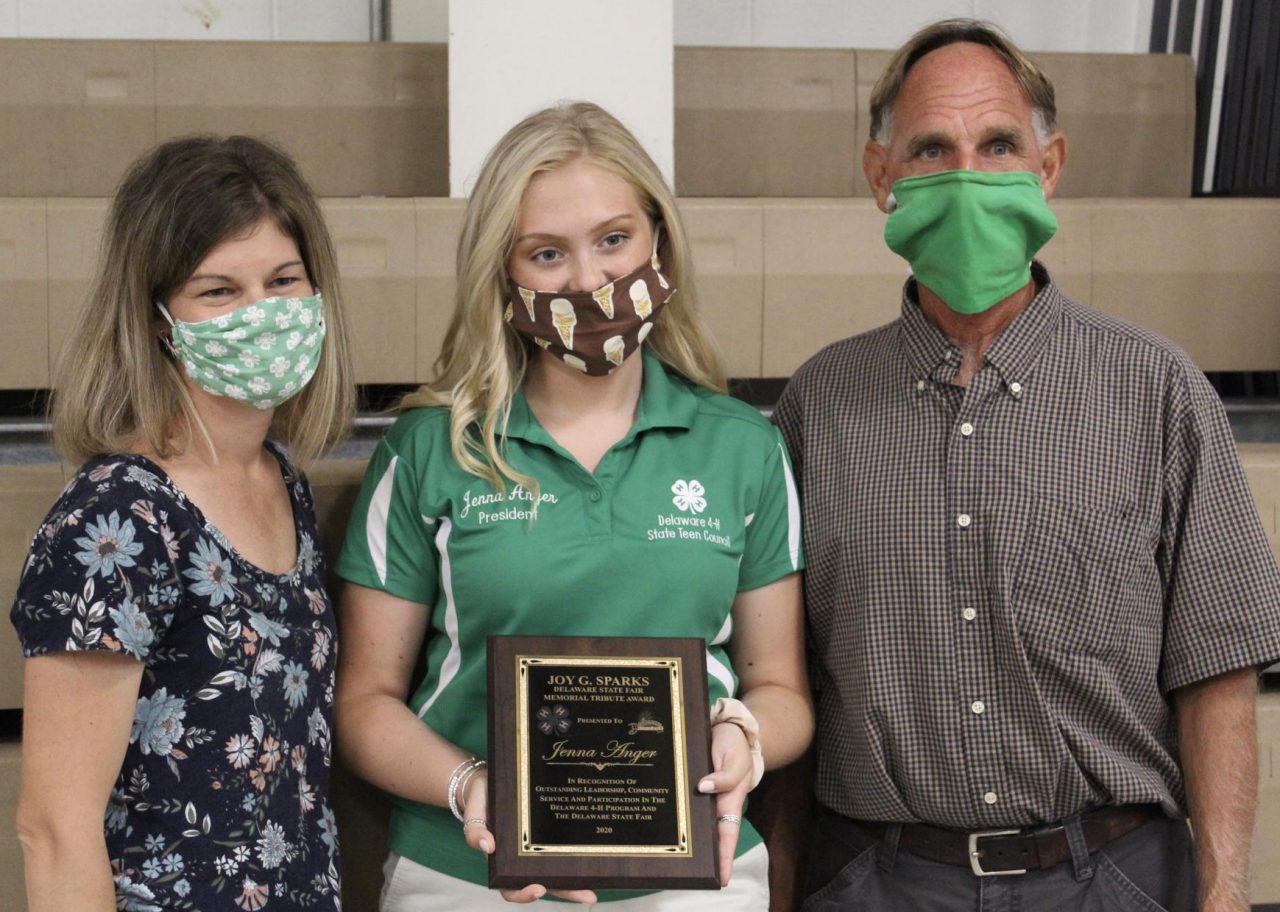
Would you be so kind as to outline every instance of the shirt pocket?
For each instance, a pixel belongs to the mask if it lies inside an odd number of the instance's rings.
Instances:
[[[1124,653],[1126,630],[1146,622],[1151,614],[1159,612],[1159,584],[1152,552],[1141,526],[1134,519],[1116,512],[1077,505],[1047,497],[1038,498],[1030,521],[1012,599],[1015,617],[1025,648],[1032,653],[1066,653],[1104,657]]]

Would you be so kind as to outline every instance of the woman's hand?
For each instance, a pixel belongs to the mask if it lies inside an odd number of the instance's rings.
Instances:
[[[725,722],[713,726],[711,750],[712,772],[698,782],[698,792],[715,793],[718,836],[719,869],[722,888],[729,883],[741,825],[741,815],[746,796],[751,786],[753,763],[746,735],[737,725]]]
[[[467,844],[487,855],[492,855],[495,845],[494,835],[489,828],[487,813],[487,773],[481,772],[471,777],[467,782],[465,794],[461,796],[460,804],[464,818],[463,829]],[[530,903],[543,897],[548,891],[543,885],[531,884],[521,889],[501,889],[501,894],[506,901],[517,903]],[[597,900],[594,892],[589,890],[552,890],[552,894],[566,900],[593,905]]]

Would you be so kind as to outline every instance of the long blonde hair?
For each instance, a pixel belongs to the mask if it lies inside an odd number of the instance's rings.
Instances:
[[[444,406],[450,408],[451,448],[458,465],[502,489],[504,478],[532,488],[537,482],[515,471],[503,456],[501,438],[514,395],[522,383],[530,354],[528,346],[502,319],[507,295],[507,264],[523,195],[534,174],[553,170],[582,156],[621,177],[633,188],[652,224],[661,226],[658,255],[677,292],[667,304],[645,344],[658,359],[691,382],[722,393],[726,388],[721,358],[696,308],[697,296],[687,237],[672,193],[655,164],[628,129],[598,105],[576,101],[545,109],[529,116],[509,130],[488,154],[467,205],[457,253],[457,287],[454,310],[432,380],[401,401],[401,407]]]
[[[335,252],[316,199],[287,154],[270,143],[251,137],[190,136],[161,144],[137,160],[124,176],[111,206],[92,290],[64,346],[56,372],[51,410],[54,445],[67,459],[78,462],[95,455],[144,447],[164,458],[186,451],[195,432],[207,434],[184,382],[181,368],[161,342],[166,330],[155,304],[169,299],[217,244],[242,236],[265,217],[296,242],[308,277],[325,298],[326,336],[316,372],[304,390],[276,409],[272,432],[304,466],[350,431],[355,395]]]

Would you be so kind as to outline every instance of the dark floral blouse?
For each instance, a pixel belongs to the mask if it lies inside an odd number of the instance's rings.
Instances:
[[[126,756],[105,812],[106,840],[121,911],[340,909],[337,832],[328,797],[336,645],[334,613],[327,594],[309,485],[274,447],[292,501],[298,558],[288,574],[270,574],[244,560],[155,463],[136,455],[101,456],[86,463],[63,492],[35,536],[11,614],[26,656],[81,650],[109,651],[133,657],[145,665]]]

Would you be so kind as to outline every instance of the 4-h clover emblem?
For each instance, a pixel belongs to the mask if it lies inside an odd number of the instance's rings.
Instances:
[[[572,726],[572,720],[568,709],[559,703],[553,706],[543,706],[538,709],[535,715],[538,729],[545,735],[565,735]]]
[[[670,488],[674,495],[672,502],[679,510],[699,513],[706,509],[705,489],[699,481],[695,480],[686,481],[681,479],[676,481]]]

